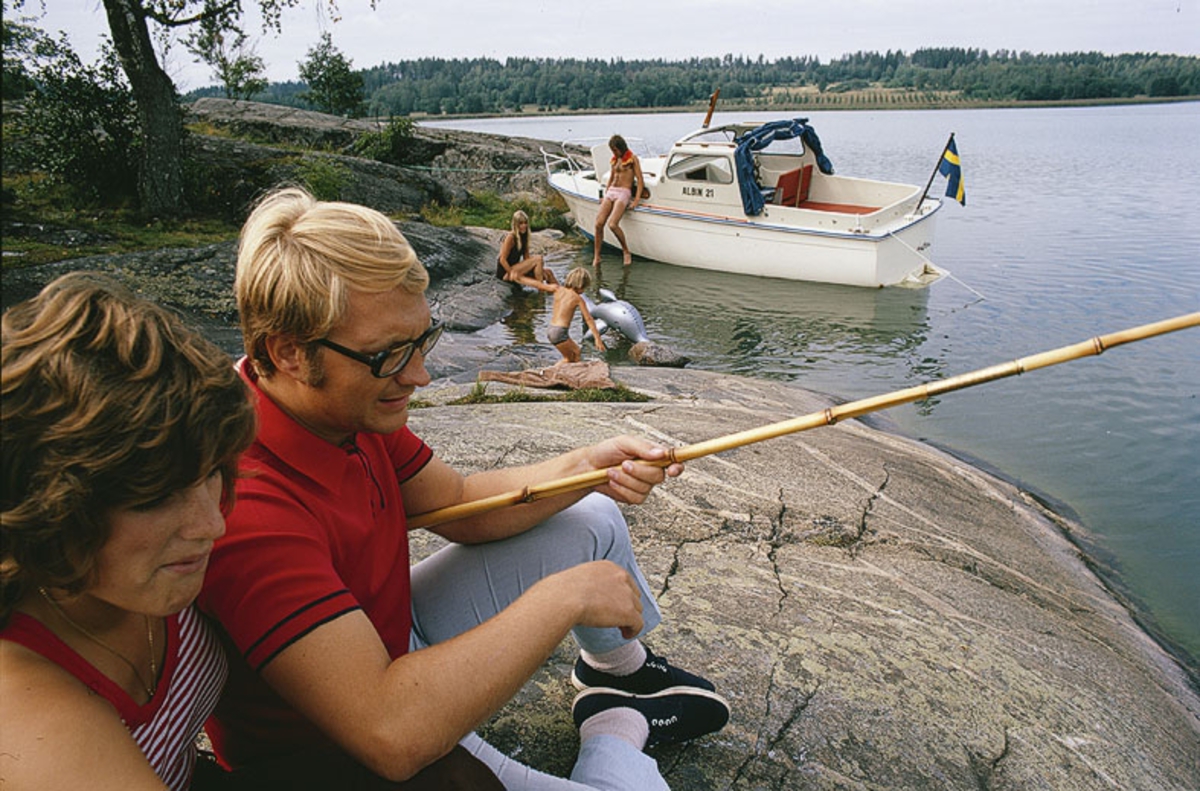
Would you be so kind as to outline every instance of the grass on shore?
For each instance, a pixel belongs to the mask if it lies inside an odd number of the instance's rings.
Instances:
[[[4,205],[3,268],[18,268],[101,254],[120,254],[167,248],[188,248],[237,239],[239,226],[217,218],[196,217],[165,220],[144,218],[133,208],[125,206],[79,206],[65,187],[48,183],[36,174],[4,174],[4,191],[11,191],[16,198],[12,205]]]
[[[513,212],[521,209],[529,216],[531,232],[553,227],[564,232],[569,231],[571,226],[562,217],[568,210],[566,203],[557,193],[552,193],[548,200],[538,201],[527,198],[508,200],[494,193],[473,193],[471,203],[461,206],[442,206],[438,204],[431,204],[422,208],[421,215],[430,224],[443,227],[456,227],[467,226],[492,228],[506,230],[510,229]]]
[[[0,246],[4,268],[20,268],[95,255],[114,255],[170,248],[190,248],[237,239],[241,225],[216,217],[196,217],[148,221],[130,207],[98,207],[76,206],[66,188],[48,184],[37,176],[5,174],[3,186],[17,197],[13,204],[5,206],[4,231]],[[551,200],[541,202],[530,199],[507,200],[493,193],[473,194],[469,204],[462,206],[427,205],[420,213],[431,224],[446,227],[477,226],[508,230],[514,210],[523,209],[530,217],[533,231],[554,227],[565,232],[569,229],[562,217],[568,208],[556,193]]]

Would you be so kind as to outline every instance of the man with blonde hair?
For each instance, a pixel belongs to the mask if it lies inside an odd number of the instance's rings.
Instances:
[[[666,450],[634,437],[619,437],[528,466],[462,475],[440,459],[406,426],[410,397],[431,380],[423,362],[443,332],[425,300],[426,272],[403,237],[387,217],[361,206],[316,201],[299,189],[287,189],[265,197],[246,222],[239,251],[236,288],[248,358],[239,365],[257,400],[261,432],[246,457],[227,536],[217,544],[201,603],[222,625],[234,647],[230,687],[209,730],[220,759],[236,767],[299,753],[348,755],[379,777],[400,781],[464,747],[511,789],[665,789],[655,761],[642,752],[647,743],[684,741],[723,728],[730,711],[711,684],[654,656],[638,639],[662,619],[633,555],[627,527],[614,501],[640,504],[658,482],[683,470],[634,462],[662,460]],[[553,778],[512,761],[471,733],[519,690],[570,631],[582,649],[571,681],[582,690],[572,706],[582,745],[571,780]],[[602,467],[610,469],[606,485],[432,527],[451,544],[410,569],[406,517]]]

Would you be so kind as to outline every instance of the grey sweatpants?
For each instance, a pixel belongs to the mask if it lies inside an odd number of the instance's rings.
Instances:
[[[576,565],[597,560],[609,560],[628,570],[641,591],[645,634],[661,622],[661,614],[634,557],[627,526],[616,504],[602,495],[593,494],[526,532],[505,540],[479,545],[450,545],[412,568],[413,650],[447,640],[491,618],[543,577]],[[582,744],[570,781],[550,776],[508,758],[474,734],[469,734],[461,743],[491,767],[509,791],[561,791],[597,789],[608,791],[654,791],[668,788],[653,759],[624,740],[608,736],[595,737]],[[577,643],[591,653],[604,653],[628,642],[617,629],[578,627],[572,631]]]

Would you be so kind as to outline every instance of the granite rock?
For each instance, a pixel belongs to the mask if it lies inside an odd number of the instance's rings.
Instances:
[[[652,751],[673,789],[1139,789],[1200,789],[1200,697],[1182,669],[1144,633],[1087,566],[1068,536],[1082,531],[1012,485],[927,446],[851,420],[691,461],[682,477],[668,481],[641,507],[624,507],[640,562],[665,614],[665,623],[646,639],[655,651],[713,680],[732,703],[733,717],[726,730],[685,745]],[[831,401],[788,385],[688,370],[616,368],[613,377],[655,399],[641,404],[524,404],[443,406],[414,410],[410,424],[443,458],[464,471],[534,462],[617,433],[637,433],[673,446],[711,439],[711,426],[731,433],[822,409]],[[568,774],[578,742],[570,721],[572,645],[567,640],[515,700],[482,729],[487,739],[526,763],[556,774]],[[436,385],[420,395],[444,405],[463,385]],[[418,530],[419,554],[435,550],[441,539]]]
[[[407,146],[401,172],[411,179],[422,172],[461,197],[467,191],[491,191],[511,197],[524,194],[543,199],[549,195],[542,149],[587,155],[585,148],[515,136],[483,135],[467,131],[423,126],[417,123]],[[286,145],[325,149],[333,153],[348,154],[353,143],[365,133],[381,131],[388,123],[384,119],[350,119],[306,110],[248,101],[208,97],[197,100],[186,107],[190,120],[205,122],[239,136],[247,136],[268,146]]]

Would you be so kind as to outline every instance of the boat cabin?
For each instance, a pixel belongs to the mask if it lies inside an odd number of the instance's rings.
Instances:
[[[780,209],[797,209],[828,214],[851,215],[855,222],[905,200],[912,189],[908,186],[833,176],[833,167],[820,148],[820,141],[802,118],[774,124],[739,123],[695,131],[676,142],[664,157],[649,157],[642,160],[643,173],[652,196],[648,202],[658,206],[673,206],[696,212],[782,219]],[[606,143],[591,148],[597,181],[602,185],[607,181],[610,156]]]
[[[923,253],[932,244],[933,215],[941,205],[937,199],[926,199],[920,186],[836,175],[816,133],[803,117],[768,122],[732,124],[698,130],[679,139],[664,155],[640,157],[644,186],[651,192],[621,222],[630,251],[645,258],[684,266],[772,277],[874,287],[910,283],[925,285],[940,274]],[[591,148],[592,168],[568,155],[544,153],[550,185],[566,199],[578,226],[586,235],[609,232],[596,225],[612,157],[605,142]]]

